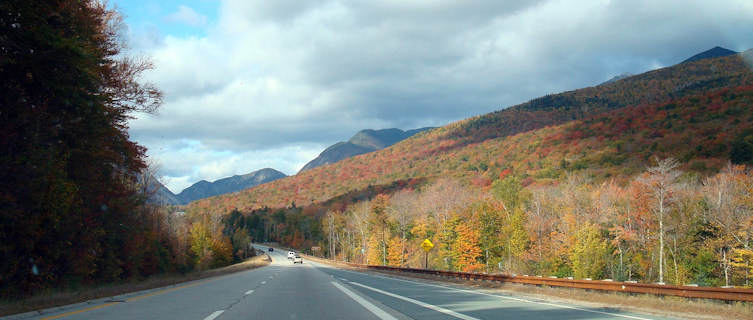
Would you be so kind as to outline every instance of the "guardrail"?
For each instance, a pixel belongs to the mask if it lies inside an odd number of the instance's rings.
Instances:
[[[753,302],[753,289],[683,286],[639,283],[604,280],[581,280],[562,278],[531,276],[516,276],[500,274],[485,274],[461,272],[396,267],[372,265],[365,265],[319,258],[315,258],[332,262],[345,264],[356,268],[376,270],[404,272],[472,280],[479,280],[559,287],[565,287],[627,293],[649,294],[690,298],[712,299],[730,301],[742,301]]]

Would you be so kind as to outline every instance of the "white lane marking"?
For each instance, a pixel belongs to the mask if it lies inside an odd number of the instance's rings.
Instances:
[[[603,311],[592,310],[569,306],[546,302],[535,301],[507,296],[502,296],[500,295],[457,288],[414,281],[383,276],[375,275],[370,276],[386,279],[389,279],[413,284],[436,287],[444,289],[448,289],[468,293],[493,297],[529,303],[551,306],[562,308],[582,311],[619,317],[631,319],[644,320],[651,320],[653,319],[616,313],[612,313]],[[343,271],[350,272],[352,271],[340,270]]]
[[[350,281],[344,278],[338,278],[341,280],[345,282],[349,282]]]
[[[220,316],[224,311],[225,310],[219,310],[217,311],[216,311],[205,318],[203,319],[206,320],[213,320]]]
[[[331,282],[334,286],[343,292],[358,303],[360,304],[379,318],[383,320],[398,320],[396,318],[379,308],[370,302],[363,298],[336,282]]]
[[[420,301],[410,298],[399,295],[361,284],[356,282],[351,282],[349,283],[355,285],[380,293],[386,295],[409,302],[413,303],[417,305],[443,313],[460,319],[469,320],[479,320],[479,319],[469,316],[447,309]]]
[[[245,292],[245,295],[248,295],[254,292],[254,290],[247,290],[249,291]]]
[[[266,281],[262,281],[261,284],[266,284]]]

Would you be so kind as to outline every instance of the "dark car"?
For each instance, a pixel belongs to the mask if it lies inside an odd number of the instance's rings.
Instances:
[[[274,250],[274,248],[270,247],[268,249],[269,252],[273,252]]]

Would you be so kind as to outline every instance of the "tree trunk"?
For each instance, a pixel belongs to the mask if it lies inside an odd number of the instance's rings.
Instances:
[[[663,275],[664,250],[664,243],[663,220],[664,208],[663,204],[664,200],[664,196],[662,192],[659,198],[659,230],[660,248],[659,261],[659,282],[664,284]]]

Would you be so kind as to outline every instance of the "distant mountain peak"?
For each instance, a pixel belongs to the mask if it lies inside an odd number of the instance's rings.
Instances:
[[[617,75],[602,83],[600,85],[606,84],[621,80],[633,76],[634,74],[627,72]]]
[[[737,54],[739,53],[719,46],[715,46],[715,47],[705,51],[697,54],[681,62],[682,63],[691,62],[704,59],[722,57]]]
[[[432,129],[432,127],[427,127],[405,131],[395,128],[377,130],[371,129],[365,129],[358,132],[347,141],[342,143],[342,141],[328,147],[318,156],[305,165],[298,173],[317,167],[337,162],[344,159],[358,155],[383,149],[425,130]]]
[[[182,205],[187,204],[195,200],[223,194],[235,192],[279,179],[288,176],[283,173],[271,168],[265,168],[243,175],[234,175],[229,177],[218,179],[212,182],[205,180],[198,181],[178,194],[174,194],[157,181],[155,184],[155,189],[159,195],[156,198],[156,202],[174,205]]]

